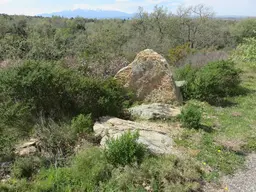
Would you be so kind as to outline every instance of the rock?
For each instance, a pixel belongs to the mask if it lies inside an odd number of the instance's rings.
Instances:
[[[30,139],[29,141],[17,146],[15,150],[15,154],[19,156],[26,156],[34,154],[37,152],[37,147],[39,143],[39,140],[37,139]]]
[[[31,147],[23,148],[17,153],[15,154],[18,154],[20,156],[27,156],[33,154],[35,154],[37,150],[36,149],[34,146],[29,146]]]
[[[133,107],[129,109],[129,111],[131,115],[132,118],[136,118],[146,120],[166,119],[167,119],[178,116],[181,112],[181,111],[179,107],[173,107],[175,106],[168,104],[154,103],[152,104],[145,104]]]
[[[234,117],[241,117],[242,115],[242,113],[238,112],[233,112],[232,115]]]
[[[116,138],[121,136],[121,135],[129,130],[132,132],[139,131],[139,137],[138,142],[144,144],[152,153],[159,154],[171,154],[172,152],[173,140],[168,136],[166,132],[156,130],[153,128],[143,124],[135,122],[123,120],[122,119],[107,117],[102,117],[99,122],[96,122],[93,128],[96,136],[102,136],[101,145],[105,146],[106,141],[110,138]]]
[[[187,83],[186,81],[175,81],[176,86],[180,88],[181,87],[185,86]]]
[[[180,104],[182,101],[182,97],[180,92],[176,85],[171,72],[169,65],[164,57],[150,49],[146,49],[138,54],[133,62],[126,67],[122,69],[117,73],[115,77],[120,83],[129,88],[136,93],[137,99],[146,103],[161,103]]]
[[[0,183],[7,183],[11,178],[11,176],[10,175],[6,175],[5,178],[1,179]]]
[[[9,180],[11,171],[12,163],[13,162],[0,162],[0,178],[1,182],[5,182]]]

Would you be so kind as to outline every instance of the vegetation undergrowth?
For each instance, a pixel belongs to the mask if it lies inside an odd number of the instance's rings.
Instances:
[[[194,190],[198,190],[201,186],[200,182],[201,182],[203,170],[201,169],[200,165],[191,159],[183,160],[171,155],[167,156],[145,156],[140,165],[136,163],[132,164],[129,162],[122,162],[121,166],[116,166],[117,164],[110,161],[110,163],[103,150],[97,147],[95,147],[82,151],[74,157],[69,166],[59,167],[41,168],[40,172],[34,176],[34,180],[18,180],[21,173],[26,177],[27,176],[26,167],[22,173],[19,169],[15,168],[16,176],[7,182],[0,185],[0,190],[8,192],[12,191],[51,192],[76,191],[146,191],[150,190],[159,191],[174,191],[178,190],[183,192]],[[122,148],[118,149],[110,145],[106,150],[119,150],[121,155],[123,155]],[[127,144],[131,147],[130,149],[132,152],[135,141],[129,140]],[[127,141],[124,137],[120,139],[125,142]],[[116,155],[111,152],[117,159],[120,155]],[[127,133],[127,136],[131,137],[131,133]],[[27,167],[26,165],[21,165]]]
[[[206,65],[199,68],[194,67],[190,65],[186,65],[180,68],[176,72],[176,78],[179,80],[185,80],[186,84],[182,88],[183,97],[187,100],[192,99],[197,99],[202,101],[206,101],[214,105],[219,100],[236,93],[235,91],[239,89],[240,80],[240,76],[241,71],[235,67],[235,63],[231,61],[221,61],[211,62]]]
[[[221,106],[212,106],[205,102],[201,102],[194,100],[188,102],[201,107],[203,112],[201,125],[198,130],[194,129],[184,129],[182,133],[175,139],[177,145],[186,149],[188,153],[197,159],[208,171],[204,176],[205,179],[211,181],[218,181],[219,177],[227,174],[231,174],[243,165],[246,154],[255,151],[256,142],[255,137],[256,122],[254,121],[256,112],[254,107],[252,107],[256,100],[256,76],[249,64],[249,66],[244,63],[240,63],[235,66],[242,70],[241,79],[241,87],[246,90],[246,93],[243,92],[239,95],[225,98],[229,103],[229,105]]]

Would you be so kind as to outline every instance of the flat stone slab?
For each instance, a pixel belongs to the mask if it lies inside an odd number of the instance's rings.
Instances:
[[[159,154],[171,154],[172,152],[173,141],[171,137],[168,136],[166,132],[160,131],[158,131],[151,127],[143,124],[131,121],[124,120],[116,118],[108,117],[102,117],[99,122],[96,122],[93,128],[96,136],[102,136],[101,145],[105,146],[107,140],[111,138],[117,138],[128,131],[134,132],[139,131],[139,137],[138,142],[144,144],[152,153]]]

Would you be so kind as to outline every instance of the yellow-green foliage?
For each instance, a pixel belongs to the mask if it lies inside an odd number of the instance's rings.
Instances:
[[[176,47],[169,50],[169,56],[170,64],[173,65],[178,65],[180,61],[181,61],[186,58],[189,54],[193,52],[193,51],[190,47],[190,43],[185,43],[187,44],[180,45]]]
[[[239,45],[233,55],[233,58],[235,61],[238,60],[245,62],[250,62],[254,63],[254,66],[256,66],[256,38],[254,37],[250,38],[245,38],[243,43]]]

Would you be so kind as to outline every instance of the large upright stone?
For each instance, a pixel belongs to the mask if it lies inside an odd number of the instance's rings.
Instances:
[[[178,104],[182,102],[182,97],[179,90],[176,86],[171,71],[167,62],[165,58],[159,54],[150,49],[147,49],[139,53],[138,53],[134,61],[126,67],[122,69],[116,74],[115,78],[121,82],[124,86],[129,88],[135,92],[137,96],[137,99],[146,103],[163,103]]]

